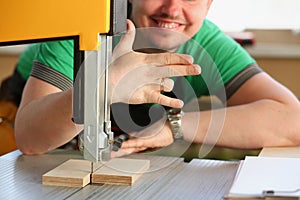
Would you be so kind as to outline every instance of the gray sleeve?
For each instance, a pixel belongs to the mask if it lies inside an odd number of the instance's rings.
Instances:
[[[246,81],[255,75],[263,71],[257,64],[251,64],[239,73],[228,82],[225,86],[226,96],[227,100],[243,85]]]
[[[67,77],[59,72],[58,72],[39,62],[37,62],[35,61],[32,69],[31,76],[32,76],[39,79],[49,83],[55,86],[64,91],[70,89],[72,86],[73,88],[73,82]]]

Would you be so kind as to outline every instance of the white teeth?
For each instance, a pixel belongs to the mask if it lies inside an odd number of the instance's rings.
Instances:
[[[170,29],[172,29],[176,27],[176,24],[174,23],[169,23],[159,22],[158,25],[159,26],[163,28]]]

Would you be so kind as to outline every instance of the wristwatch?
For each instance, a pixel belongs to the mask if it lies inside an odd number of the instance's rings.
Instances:
[[[181,125],[182,115],[183,117],[184,113],[180,108],[171,108],[167,113],[167,118],[170,123],[172,134],[173,132],[173,136],[174,140],[182,139],[183,137],[183,135]]]

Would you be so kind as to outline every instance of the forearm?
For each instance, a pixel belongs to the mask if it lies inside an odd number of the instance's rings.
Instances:
[[[270,100],[262,100],[251,103],[237,106],[235,106],[225,108],[225,114],[223,109],[212,111],[205,111],[201,112],[199,120],[198,127],[191,129],[193,121],[195,117],[195,113],[186,113],[183,119],[184,138],[191,141],[196,130],[196,135],[194,139],[194,143],[207,143],[236,148],[260,148],[268,146],[291,146],[300,145],[300,136],[296,134],[300,133],[300,127],[297,122],[300,116],[298,106],[294,106],[285,104]]]
[[[71,119],[72,117],[72,89],[64,92],[60,92],[48,95],[30,102],[19,110],[16,117],[15,127],[15,131],[16,141],[20,150],[27,154],[40,154],[52,149],[56,148],[64,144],[69,141],[79,133],[80,128],[73,123]]]

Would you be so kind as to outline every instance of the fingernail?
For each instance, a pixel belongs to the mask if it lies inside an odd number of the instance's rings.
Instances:
[[[197,64],[193,65],[194,67],[193,69],[193,73],[198,74],[202,73],[201,72],[201,67],[198,65]]]
[[[182,108],[184,106],[184,102],[180,100],[179,103],[180,108]]]

